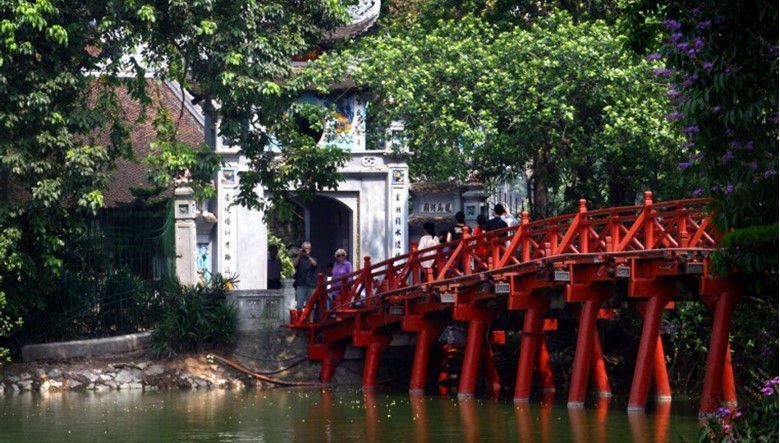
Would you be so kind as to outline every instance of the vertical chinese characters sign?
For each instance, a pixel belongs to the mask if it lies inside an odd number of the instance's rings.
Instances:
[[[408,212],[407,207],[408,203],[407,172],[407,168],[391,168],[390,173],[390,226],[391,232],[389,237],[391,242],[390,249],[390,254],[392,258],[406,253],[408,240]]]
[[[237,228],[236,209],[233,205],[237,191],[238,181],[237,168],[228,164],[220,171],[219,184],[218,210],[221,215],[219,229],[217,237],[219,244],[219,268],[224,275],[228,276],[235,273],[237,261]]]

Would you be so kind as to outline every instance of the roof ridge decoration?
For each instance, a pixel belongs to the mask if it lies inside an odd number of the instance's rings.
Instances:
[[[381,0],[359,0],[357,4],[348,6],[348,10],[351,18],[351,23],[345,26],[337,28],[326,35],[326,40],[331,42],[342,39],[356,36],[365,32],[375,23],[379,16],[381,7]]]

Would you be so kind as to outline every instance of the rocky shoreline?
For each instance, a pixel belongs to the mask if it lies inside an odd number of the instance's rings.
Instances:
[[[0,390],[6,393],[39,392],[134,390],[189,389],[229,389],[266,388],[270,384],[252,378],[241,372],[209,359],[207,354],[190,355],[166,359],[151,359],[142,354],[138,355],[126,355],[72,359],[65,361],[38,361],[30,363],[7,363],[0,367]]]

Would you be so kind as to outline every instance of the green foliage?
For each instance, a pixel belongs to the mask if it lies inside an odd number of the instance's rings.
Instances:
[[[163,296],[163,317],[152,332],[152,352],[157,356],[171,356],[179,352],[200,352],[204,347],[227,346],[234,344],[237,337],[238,310],[227,298],[226,293],[238,283],[235,276],[225,278],[220,274],[214,274],[207,285],[188,286],[184,287],[177,285],[170,287]]]
[[[778,376],[770,379],[765,379],[761,388],[755,392],[751,399],[736,410],[726,407],[721,407],[714,413],[708,415],[705,419],[705,424],[700,431],[699,442],[776,442],[780,436],[778,432],[778,423],[780,418],[778,414]]]
[[[778,312],[776,307],[766,303],[763,299],[750,297],[742,300],[736,307],[731,322],[730,350],[735,379],[740,398],[748,398],[752,396],[751,390],[745,388],[762,383],[773,374],[778,374]],[[701,392],[706,367],[707,351],[709,347],[712,318],[710,313],[702,302],[678,302],[675,309],[667,313],[664,328],[669,332],[665,342],[669,363],[668,368],[670,381],[674,390],[694,395]]]
[[[418,14],[404,14],[380,31],[337,53],[327,53],[303,76],[315,85],[328,85],[344,74],[371,90],[369,143],[379,143],[387,137],[386,129],[395,121],[403,121],[403,129],[391,137],[406,144],[410,152],[410,174],[414,179],[438,181],[465,180],[474,173],[487,183],[527,175],[534,218],[569,209],[566,204],[586,196],[593,207],[633,203],[643,190],[654,189],[661,198],[677,195],[678,136],[665,118],[663,91],[651,76],[652,65],[624,49],[622,38],[613,28],[598,21],[574,21],[569,14],[551,8],[527,23],[508,13],[502,22],[491,21],[476,12],[458,13],[456,19],[437,9],[443,18],[432,19],[423,5]]]
[[[778,284],[778,267],[779,231],[778,222],[770,225],[752,226],[730,232],[720,241],[721,253],[714,257],[715,272],[727,273],[733,269],[738,269],[742,280],[752,293],[760,294],[766,291],[776,291]]]
[[[10,313],[43,310],[53,303],[70,241],[86,230],[85,219],[103,207],[102,193],[119,158],[133,158],[130,135],[134,125],[144,123],[151,109],[165,109],[154,93],[160,81],[174,81],[196,95],[204,109],[212,112],[217,105],[222,122],[220,135],[237,143],[255,168],[242,183],[243,203],[258,205],[256,187],[261,184],[277,190],[291,183],[305,194],[337,185],[336,165],[343,161],[345,153],[317,148],[311,139],[293,139],[291,118],[298,113],[288,111],[296,96],[287,85],[292,76],[291,55],[307,52],[321,41],[324,32],[348,21],[346,2],[331,0],[210,1],[139,2],[122,0],[38,1],[0,0],[0,129],[0,231],[17,257],[0,267],[0,292],[5,292]],[[188,178],[200,197],[208,197],[216,158],[204,151],[183,146],[178,140],[176,119],[164,112],[157,112],[155,154],[149,161],[154,182],[162,187],[177,178]],[[136,121],[128,119],[129,110],[122,107],[124,94],[129,94],[141,110]],[[271,134],[286,145],[279,153],[269,153]]]
[[[281,278],[285,279],[293,277],[295,271],[291,254],[288,248],[281,239],[270,233],[268,235],[268,245],[274,244],[279,247],[279,255],[282,265]]]

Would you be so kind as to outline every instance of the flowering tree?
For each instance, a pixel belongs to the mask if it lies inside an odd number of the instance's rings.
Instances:
[[[778,4],[770,1],[737,1],[660,2],[639,0],[630,2],[636,13],[634,17],[646,17],[639,27],[634,21],[636,36],[642,28],[658,29],[663,40],[642,42],[658,50],[647,57],[660,63],[654,74],[668,81],[668,96],[672,106],[667,118],[676,123],[685,139],[681,145],[687,154],[679,166],[693,189],[693,196],[712,197],[718,227],[727,234],[718,262],[723,270],[737,267],[756,291],[776,292],[778,261]]]

